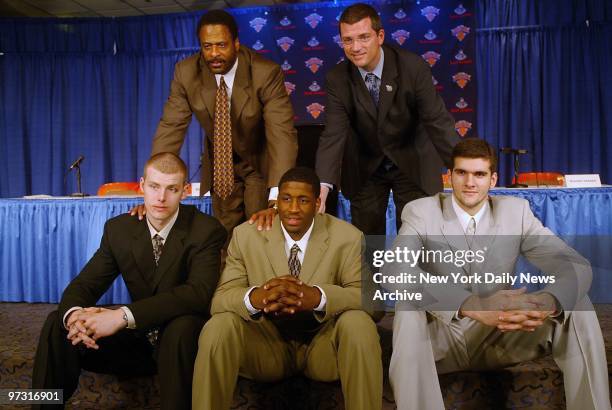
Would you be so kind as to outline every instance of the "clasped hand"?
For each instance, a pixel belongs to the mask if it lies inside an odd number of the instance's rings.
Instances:
[[[503,332],[514,331],[523,331],[532,332],[544,323],[547,318],[556,312],[556,302],[554,297],[548,293],[526,294],[526,287],[514,290],[501,290],[487,297],[472,296],[465,301],[460,310],[460,314],[478,321],[486,325],[495,327]]]
[[[118,331],[126,326],[125,320],[123,320],[123,311],[120,309],[109,309],[97,307],[90,307],[88,308],[73,311],[69,316],[66,324],[68,331],[67,339],[71,341],[72,345],[83,343],[87,348],[98,349],[97,340],[114,334]]]
[[[321,298],[321,293],[318,288],[304,284],[303,282],[291,275],[287,275],[267,281],[263,286],[255,288],[250,295],[250,300],[253,307],[266,313],[274,316],[293,315],[299,312],[305,312],[312,311],[320,304]]]

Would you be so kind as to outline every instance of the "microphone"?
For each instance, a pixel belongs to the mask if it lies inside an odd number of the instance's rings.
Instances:
[[[83,155],[81,155],[70,165],[69,170],[75,169],[74,168],[79,166],[80,164],[85,158]]]

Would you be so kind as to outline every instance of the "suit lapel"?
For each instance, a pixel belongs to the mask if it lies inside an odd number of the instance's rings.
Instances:
[[[212,121],[214,121],[215,103],[217,86],[215,78],[208,68],[208,67],[201,56],[199,60],[200,73],[201,79],[203,86],[201,90],[201,95],[203,99],[204,103]],[[209,137],[212,139],[212,136]]]
[[[277,277],[286,275],[289,273],[288,260],[285,250],[285,239],[280,226],[280,220],[277,215],[274,219],[272,227],[270,231],[265,232],[264,237],[266,238],[265,251],[268,259],[273,268],[274,274]]]
[[[323,220],[323,217],[317,214],[315,220],[312,233],[309,239],[308,244],[301,269],[299,278],[305,283],[309,283],[315,273],[317,268],[329,246],[329,234]]]
[[[230,116],[236,120],[233,121],[238,122],[243,109],[249,98],[248,94],[246,91],[250,85],[249,68],[246,59],[242,53],[239,53],[238,58],[238,64],[233,85],[231,101],[231,109],[232,115]]]
[[[452,194],[442,199],[443,219],[441,229],[443,235],[451,250],[466,250],[470,249],[466,239],[465,235],[458,218],[454,211],[452,204]],[[463,265],[462,269],[466,274],[470,274],[468,265]]]
[[[499,227],[496,221],[499,221],[499,215],[494,215],[498,209],[494,208],[492,199],[489,196],[489,209],[483,216],[477,226],[473,250],[484,250],[485,248],[490,250],[494,249],[495,244],[497,237],[497,232]],[[499,267],[492,263],[499,260],[498,258],[490,256],[490,253],[485,253],[485,259],[483,263],[479,268],[481,272],[497,272]]]
[[[364,108],[372,118],[375,122],[377,118],[377,108],[374,103],[371,96],[359,71],[356,66],[349,62],[349,69],[351,73],[351,80],[353,84],[353,88],[356,92],[357,100]]]
[[[137,230],[134,233],[134,238],[132,246],[132,252],[134,259],[142,278],[143,282],[147,284],[150,291],[153,292],[153,287],[151,283],[151,280],[154,275],[155,268],[156,268],[153,255],[153,250],[150,232],[145,218],[139,222]]]
[[[397,89],[397,76],[398,78],[397,65],[395,59],[395,55],[390,48],[384,47],[385,53],[382,78],[379,94],[378,121],[379,127],[385,120],[388,112],[393,102]]]
[[[152,287],[155,292],[164,276],[173,265],[180,262],[177,255],[180,255],[183,248],[183,243],[188,231],[190,219],[187,209],[183,207],[181,207],[176,221],[164,243],[163,249],[152,279]]]

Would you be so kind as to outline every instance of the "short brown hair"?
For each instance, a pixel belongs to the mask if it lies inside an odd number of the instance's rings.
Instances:
[[[498,163],[496,151],[493,147],[484,140],[475,138],[467,138],[462,140],[453,148],[452,155],[453,169],[455,165],[455,159],[459,157],[466,158],[481,158],[490,161],[490,169],[491,173],[496,172]]]
[[[346,8],[342,13],[340,18],[339,23],[343,23],[352,25],[368,17],[371,19],[371,24],[374,31],[378,33],[382,28],[383,29],[380,17],[376,10],[371,6],[367,4],[361,3],[356,3]]]
[[[143,171],[143,178],[146,178],[146,172],[149,166],[165,174],[169,174],[182,173],[184,182],[187,183],[187,167],[183,160],[176,154],[168,152],[156,153],[145,163]]]

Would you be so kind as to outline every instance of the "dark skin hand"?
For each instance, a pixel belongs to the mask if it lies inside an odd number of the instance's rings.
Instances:
[[[134,206],[129,212],[130,215],[133,216],[138,215],[138,219],[140,220],[144,219],[143,218],[146,214],[146,210],[144,204],[139,204],[141,205]]]
[[[257,221],[257,228],[260,232],[264,229],[268,232],[271,228],[273,220],[277,213],[277,210],[273,208],[276,202],[277,201],[269,201],[268,208],[259,211],[253,214],[247,222],[252,225]]]
[[[302,281],[290,275],[275,278],[270,280],[260,287],[255,288],[250,295],[250,301],[254,308],[261,310],[265,313],[276,316],[284,316],[293,315],[299,312],[312,312],[316,306],[318,306],[321,300],[321,294],[318,288],[304,284]]]

